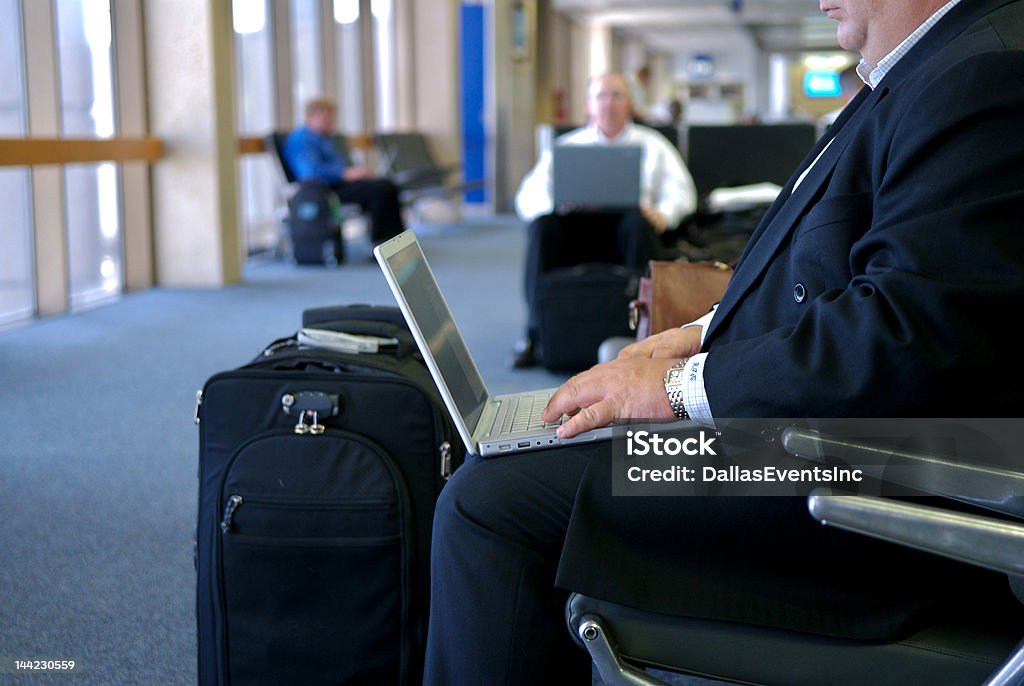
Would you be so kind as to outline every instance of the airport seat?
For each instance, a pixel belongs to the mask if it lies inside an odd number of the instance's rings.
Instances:
[[[679,133],[679,129],[673,124],[648,123],[647,126],[657,131],[669,141],[678,151],[680,142]]]
[[[796,686],[803,684],[857,685],[908,684],[985,684],[991,686],[1024,683],[1024,625],[1018,608],[975,608],[960,615],[935,617],[897,642],[846,640],[731,622],[696,619],[645,612],[574,593],[567,602],[566,615],[570,631],[589,652],[604,684],[654,685],[667,683],[643,668],[696,675],[732,683]],[[863,495],[838,495],[821,488],[807,497],[810,516],[823,524],[915,548],[1006,574],[1017,599],[1024,601],[1024,472],[960,463],[925,454],[898,452],[899,468],[863,457],[878,454],[873,445],[847,439],[829,439],[814,431],[789,427],[781,435],[783,448],[802,459],[850,464],[877,463],[864,469],[867,474],[921,493],[945,496],[927,499],[929,504]]]
[[[274,158],[283,177],[285,183],[289,185],[297,183],[295,175],[286,161],[283,154],[284,144],[288,134],[287,132],[279,131],[274,131],[267,135],[264,140],[264,147]]]
[[[430,149],[425,134],[418,132],[390,132],[375,134],[374,143],[379,158],[382,162],[384,174],[399,187],[403,204],[412,204],[421,198],[432,196],[438,197],[452,197],[463,192],[482,187],[483,179],[458,182],[454,180],[462,169],[458,164],[439,165]]]

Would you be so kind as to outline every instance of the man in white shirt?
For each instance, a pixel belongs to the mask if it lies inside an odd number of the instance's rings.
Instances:
[[[530,222],[525,282],[525,288],[531,316],[526,339],[517,346],[514,367],[526,367],[535,364],[536,323],[533,319],[537,284],[541,275],[556,268],[591,262],[605,262],[642,270],[648,261],[660,255],[661,234],[673,229],[696,208],[696,195],[693,181],[676,148],[657,132],[631,122],[632,103],[626,79],[618,73],[607,73],[591,79],[588,92],[589,125],[565,134],[557,140],[560,145],[627,145],[643,147],[640,208],[624,212],[582,212],[560,213],[554,205],[551,150],[544,152],[531,172],[524,178],[516,195],[516,209],[521,219]]]

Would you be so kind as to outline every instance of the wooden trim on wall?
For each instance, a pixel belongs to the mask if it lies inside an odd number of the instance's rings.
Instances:
[[[372,150],[374,146],[373,136],[371,134],[364,133],[360,134],[348,134],[346,137],[347,144],[350,149],[362,150],[364,152],[368,152]]]
[[[263,138],[257,137],[241,137],[237,139],[238,145],[238,154],[241,155],[263,153],[266,149]]]
[[[0,166],[26,166],[80,163],[140,161],[155,162],[163,157],[163,147],[161,139],[147,137],[142,138],[86,139],[58,138],[38,138],[0,139]]]

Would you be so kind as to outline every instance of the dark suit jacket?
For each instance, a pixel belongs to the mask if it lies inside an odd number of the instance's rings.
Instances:
[[[1021,416],[1024,366],[1014,363],[1019,345],[1005,323],[1024,307],[1024,6],[1005,0],[962,0],[895,66],[874,91],[866,88],[836,124],[834,140],[792,195],[793,177],[752,237],[704,341],[708,354],[704,378],[715,417]],[[811,163],[828,140],[823,140],[806,158],[798,173]]]
[[[796,171],[751,238],[707,335],[705,381],[715,417],[1021,416],[1024,369],[1016,354],[1020,346],[1007,321],[1024,313],[1024,0],[962,0],[903,57],[874,90],[864,89],[828,133],[835,138],[795,191],[795,179],[815,160],[828,141],[821,141]],[[690,615],[745,621],[842,636],[884,639],[899,634],[918,613],[940,600],[957,577],[977,573],[924,555],[816,525],[799,498],[609,498],[608,460],[594,460],[579,492],[559,570],[559,586],[631,605]]]

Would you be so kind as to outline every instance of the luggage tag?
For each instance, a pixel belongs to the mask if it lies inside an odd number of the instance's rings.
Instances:
[[[391,338],[366,335],[358,335],[322,329],[308,328],[302,328],[298,333],[297,340],[300,345],[322,348],[347,353],[356,354],[377,353],[381,347],[397,346],[399,342],[397,338]]]

